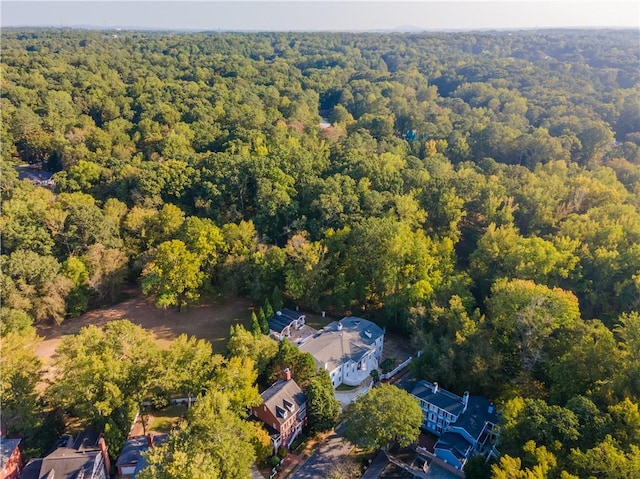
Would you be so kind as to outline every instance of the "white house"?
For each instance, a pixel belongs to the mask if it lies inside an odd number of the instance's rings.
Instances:
[[[347,317],[339,321],[334,321],[303,342],[299,347],[301,351],[310,353],[318,365],[329,372],[334,388],[343,383],[350,386],[357,386],[370,376],[371,371],[378,368],[378,361],[382,354],[384,338],[384,331],[373,322],[358,317]]]

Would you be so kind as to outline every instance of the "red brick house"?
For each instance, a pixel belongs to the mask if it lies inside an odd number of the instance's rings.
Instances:
[[[288,368],[285,372],[285,378],[275,383],[261,394],[263,402],[260,406],[251,409],[252,414],[261,420],[266,425],[271,437],[275,453],[281,447],[289,448],[294,440],[300,433],[307,420],[306,408],[307,398],[300,388],[292,378]]]
[[[0,479],[17,479],[24,466],[21,449],[20,448],[22,440],[20,438],[14,439],[8,439],[0,436]]]

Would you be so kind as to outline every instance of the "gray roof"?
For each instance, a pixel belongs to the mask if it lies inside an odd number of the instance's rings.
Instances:
[[[261,394],[263,403],[274,415],[280,424],[284,422],[293,414],[296,414],[306,402],[306,397],[300,388],[294,380],[279,380]]]
[[[274,331],[280,333],[293,322],[297,320],[304,315],[298,312],[285,308],[275,313],[273,317],[268,320],[269,328]]]
[[[81,433],[72,443],[67,436],[58,442],[58,447],[45,457],[31,461],[25,468],[19,478],[24,479],[44,479],[54,470],[55,479],[76,479],[80,477],[84,479],[91,479],[97,463],[102,462],[102,455],[99,445],[100,434],[93,430],[88,429]]]
[[[365,319],[354,317],[347,317],[338,322],[334,321],[300,345],[300,350],[311,354],[319,366],[324,368],[326,364],[329,371],[350,360],[357,362],[367,353],[375,348],[375,341],[384,334],[383,330],[374,323]],[[341,331],[339,325],[343,326]]]
[[[128,439],[119,456],[116,463],[116,467],[126,465],[136,465],[132,478],[134,479],[137,475],[146,465],[146,460],[142,454],[148,450],[148,436],[137,436]],[[168,441],[168,434],[155,434],[153,437],[153,441],[155,445]]]
[[[467,451],[469,451],[472,446],[463,436],[455,432],[444,432],[435,445],[433,449],[444,449],[448,450],[462,462],[467,458]]]
[[[474,437],[477,441],[484,427],[487,422],[497,425],[499,420],[498,415],[495,409],[489,401],[483,397],[479,396],[471,396],[468,403],[468,407],[465,413],[456,421],[455,426],[462,428],[468,432],[473,437]],[[488,412],[491,408],[492,412]]]
[[[21,438],[13,439],[8,439],[0,436],[0,470],[4,468],[9,459],[15,450],[19,445],[21,441]]]
[[[417,383],[412,392],[413,395],[446,411],[458,417],[462,413],[464,406],[462,398],[450,392],[439,387],[435,393],[436,386],[430,382],[422,380]]]
[[[92,474],[95,468],[95,464],[101,460],[101,453],[99,450],[93,451],[79,451],[74,449],[64,448],[59,448],[50,455],[42,459],[39,475],[40,479],[46,478],[52,470],[55,474],[55,479],[75,479],[79,477],[86,479],[94,477]]]

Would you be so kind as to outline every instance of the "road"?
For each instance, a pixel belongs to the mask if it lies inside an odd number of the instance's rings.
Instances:
[[[336,463],[339,458],[347,456],[353,448],[353,445],[343,439],[344,428],[344,422],[337,427],[335,432],[327,438],[327,440],[320,446],[314,452],[289,478],[292,479],[325,479],[331,466]]]

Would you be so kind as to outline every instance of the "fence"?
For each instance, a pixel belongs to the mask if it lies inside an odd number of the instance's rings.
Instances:
[[[464,479],[465,477],[464,472],[456,468],[439,458],[422,447],[417,447],[416,450],[418,453],[430,459],[431,463],[436,465],[459,478]]]
[[[403,369],[412,361],[413,357],[409,357],[409,358],[395,368],[391,371],[387,373],[380,375],[380,379],[382,380],[386,380],[392,377],[396,374]]]

